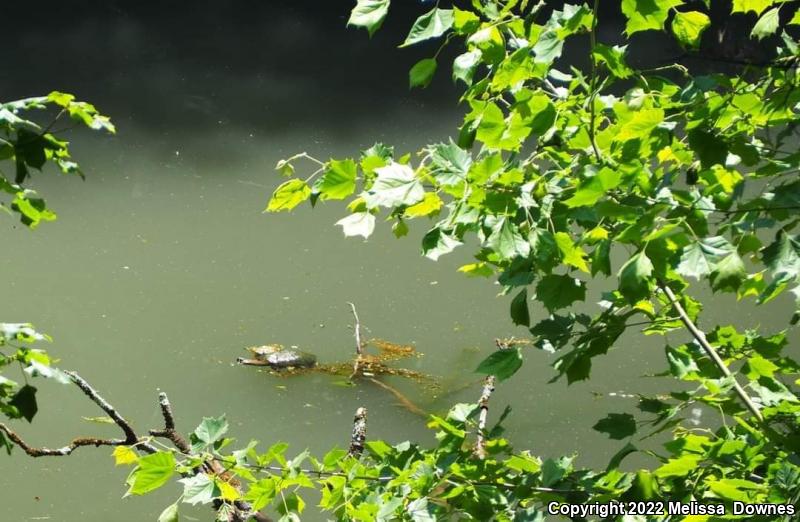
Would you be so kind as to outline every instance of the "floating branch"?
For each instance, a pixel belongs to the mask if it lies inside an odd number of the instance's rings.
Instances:
[[[362,455],[366,438],[366,424],[367,410],[363,407],[359,407],[356,411],[354,419],[353,428],[348,454],[350,456],[358,458]]]
[[[495,388],[495,375],[489,375],[485,378],[481,396],[478,403],[480,411],[479,415],[477,437],[475,448],[475,456],[482,460],[486,457],[485,446],[485,429],[488,415],[489,401],[492,394]]]
[[[398,390],[395,388],[375,378],[369,378],[371,382],[387,391],[393,395],[403,407],[413,413],[421,416],[427,418],[428,414]]]

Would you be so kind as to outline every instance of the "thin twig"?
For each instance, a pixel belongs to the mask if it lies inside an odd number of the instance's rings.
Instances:
[[[358,375],[364,346],[362,342],[361,333],[361,328],[360,321],[355,306],[352,302],[347,302],[351,309],[354,319],[354,332],[356,347],[356,356],[354,360],[353,369],[349,380],[351,381]]]
[[[476,457],[482,460],[486,458],[485,443],[485,428],[488,415],[489,401],[492,393],[495,387],[495,375],[489,375],[485,378],[481,396],[478,403],[480,410],[478,422],[477,438],[475,448],[475,453]]]
[[[763,422],[763,417],[759,409],[729,370],[725,363],[713,347],[708,342],[705,335],[693,322],[671,289],[664,282],[659,282],[660,287],[667,297],[679,315],[681,320],[692,335],[701,347],[718,368],[725,377],[730,377],[733,383],[734,389],[749,411],[761,422]]]
[[[599,6],[599,0],[594,0],[592,22],[590,34],[590,57],[591,65],[590,94],[589,98],[590,110],[590,120],[589,135],[594,154],[598,162],[602,162],[602,157],[596,142],[595,131],[595,122],[596,116],[595,105],[595,101],[597,93],[597,61],[595,57],[594,52],[596,45],[596,39],[597,17]]]
[[[363,407],[359,407],[356,411],[353,426],[348,454],[350,457],[360,458],[363,452],[366,438],[366,425],[367,409]]]

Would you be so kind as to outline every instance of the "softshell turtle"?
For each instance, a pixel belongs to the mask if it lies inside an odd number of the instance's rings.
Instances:
[[[237,358],[237,363],[245,365],[262,366],[267,366],[276,370],[292,368],[310,368],[316,366],[316,356],[310,353],[300,350],[295,347],[286,348],[280,345],[265,345],[261,346],[245,348],[255,356],[251,359],[246,359],[242,357]]]

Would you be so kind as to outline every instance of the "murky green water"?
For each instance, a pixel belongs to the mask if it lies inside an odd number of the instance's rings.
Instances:
[[[345,239],[333,223],[346,213],[337,205],[301,209],[290,216],[261,214],[270,193],[280,180],[271,169],[277,160],[303,149],[322,157],[351,154],[378,138],[408,152],[453,133],[459,117],[456,109],[403,97],[378,110],[381,92],[351,88],[345,74],[334,78],[335,97],[325,97],[313,69],[292,77],[254,68],[250,75],[206,71],[159,56],[151,67],[103,77],[103,85],[118,86],[100,94],[121,130],[115,139],[75,134],[75,155],[87,169],[88,181],[41,175],[36,184],[61,217],[32,233],[3,218],[2,292],[0,321],[31,321],[56,340],[49,350],[91,382],[142,432],[161,423],[155,396],[160,389],[170,393],[181,430],[191,431],[202,416],[226,413],[238,440],[289,441],[293,452],[318,451],[348,442],[353,411],[360,405],[369,409],[368,435],[398,442],[409,438],[433,442],[424,420],[402,408],[385,391],[365,383],[353,389],[334,385],[335,378],[316,374],[284,380],[231,364],[245,346],[267,343],[298,345],[327,362],[347,360],[354,349],[347,301],[355,302],[368,335],[415,345],[425,356],[403,364],[439,377],[445,390],[439,397],[402,378],[388,381],[425,409],[439,413],[455,402],[474,401],[480,392],[479,377],[470,372],[493,348],[493,338],[525,334],[510,324],[507,298],[496,298],[499,286],[459,275],[454,269],[469,260],[466,249],[434,263],[417,255],[423,223],[408,237],[397,241],[385,225],[368,241]],[[607,412],[634,412],[634,401],[615,397],[596,399],[592,392],[648,392],[665,390],[668,384],[639,376],[663,369],[663,341],[629,332],[609,355],[596,360],[591,383],[550,384],[552,355],[529,351],[523,371],[498,388],[491,402],[496,416],[507,403],[513,407],[508,434],[516,446],[545,455],[579,452],[581,464],[602,465],[621,446],[589,428]],[[180,495],[175,483],[146,498],[122,499],[126,470],[114,469],[109,449],[83,448],[70,458],[29,459],[20,452],[0,457],[0,502],[3,520],[120,521],[154,520],[161,509]],[[40,382],[40,411],[33,425],[15,424],[32,444],[59,446],[77,435],[116,436],[115,428],[85,422],[80,417],[102,415],[74,388]],[[785,316],[759,317],[726,301],[707,313],[705,325],[717,320],[744,326],[778,327]],[[149,98],[150,112],[141,112],[142,101],[131,100],[138,83]],[[30,86],[38,93],[70,82],[68,78]],[[205,520],[208,512],[186,508],[188,515]],[[357,112],[353,119],[341,118],[342,106]],[[296,106],[303,117],[293,121],[287,106]],[[164,107],[165,123],[159,124],[157,106]],[[534,309],[534,320],[544,316],[544,310]],[[350,64],[350,75],[357,75],[358,64]]]

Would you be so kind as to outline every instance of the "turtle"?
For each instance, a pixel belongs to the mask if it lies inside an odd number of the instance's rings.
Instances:
[[[301,350],[294,346],[287,348],[280,345],[264,345],[260,346],[245,348],[254,355],[254,358],[248,359],[240,357],[236,360],[238,364],[257,366],[266,366],[276,370],[295,368],[311,368],[316,366],[317,360],[315,355]]]

